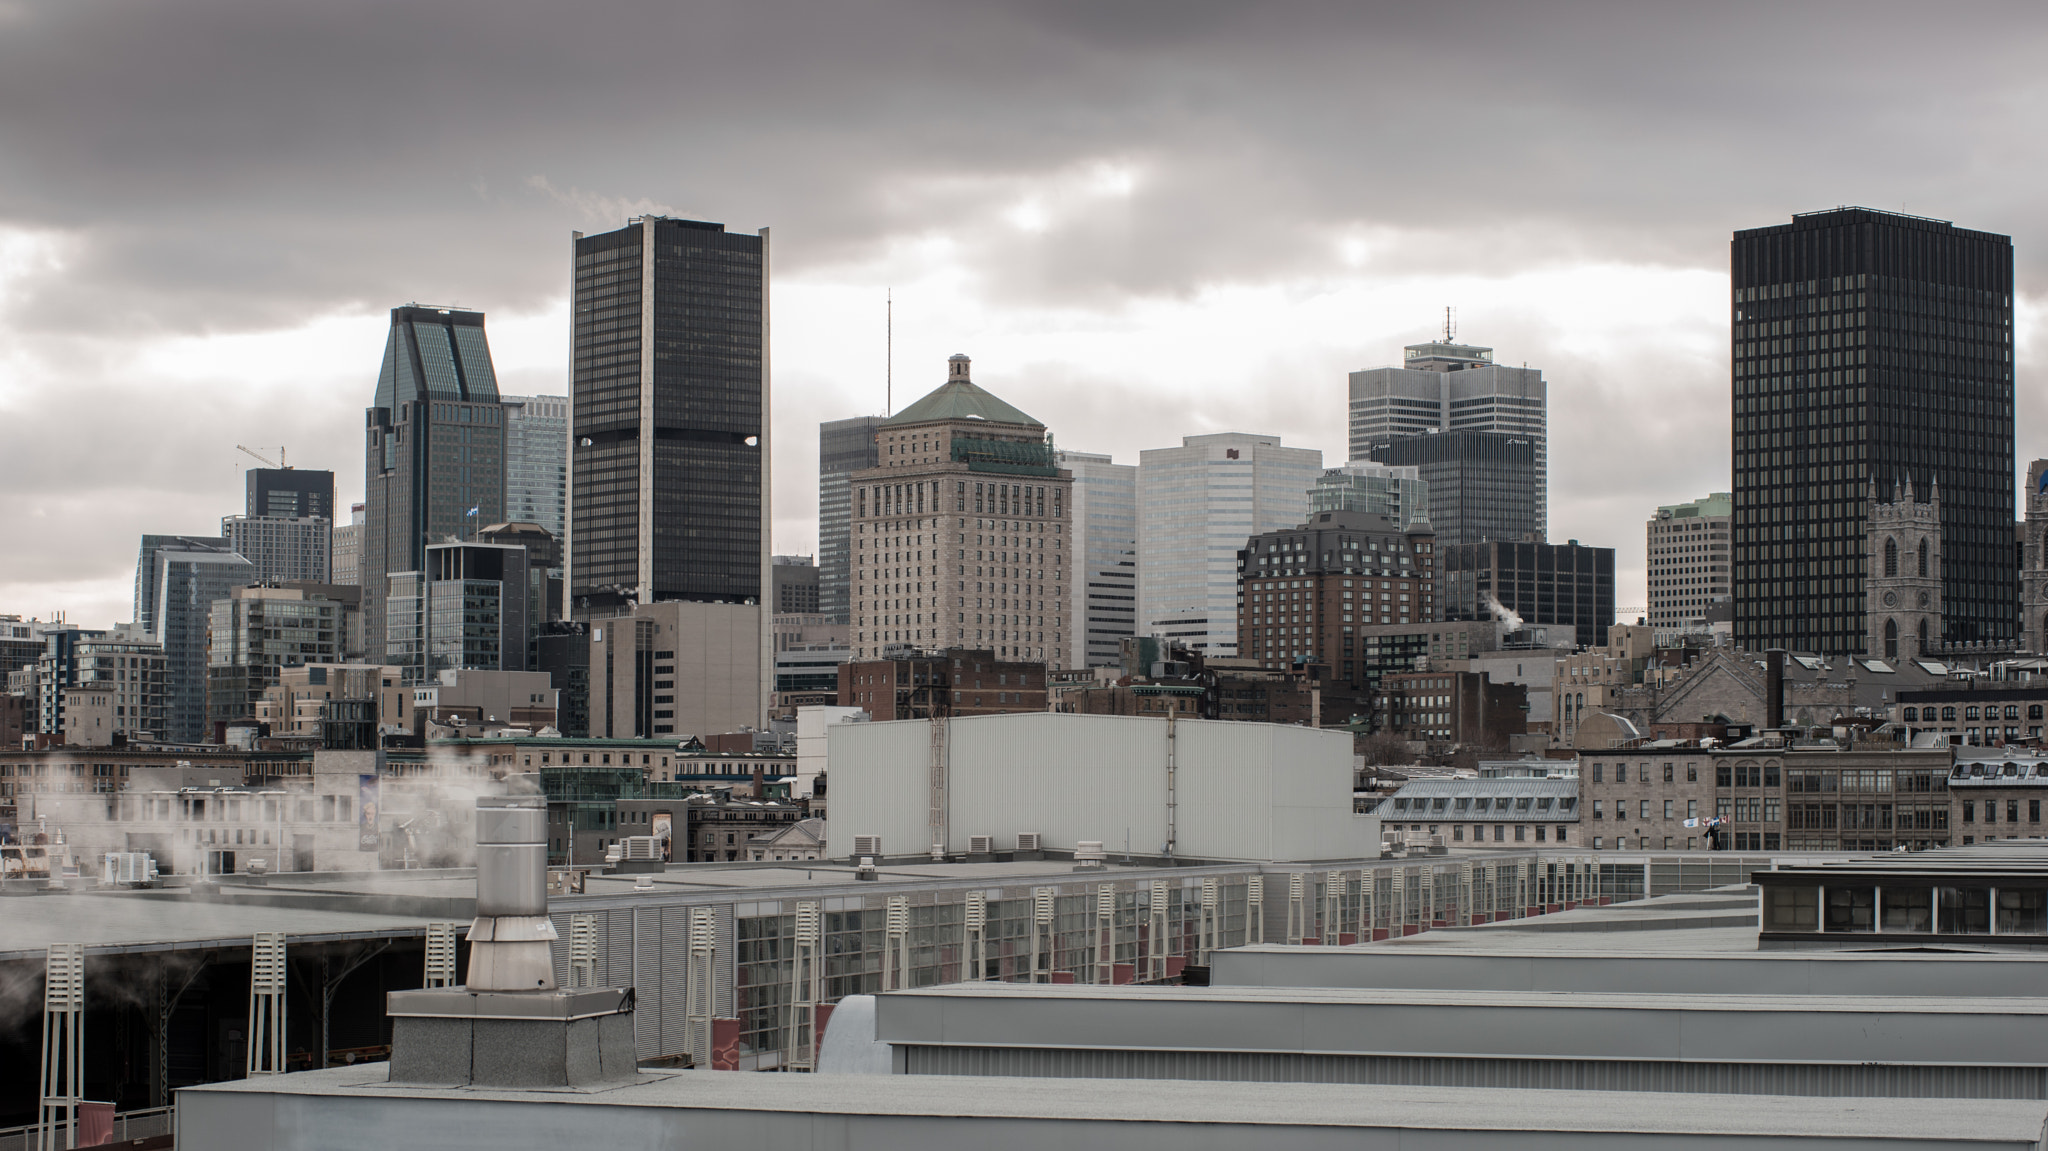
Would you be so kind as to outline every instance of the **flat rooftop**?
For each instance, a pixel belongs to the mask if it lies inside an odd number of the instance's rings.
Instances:
[[[871,1148],[961,1143],[989,1151],[1060,1145],[1162,1148],[1176,1146],[1517,1148],[1774,1147],[1805,1141],[1868,1148],[2039,1148],[2048,1119],[2048,1101],[1971,1099],[1964,1108],[1934,1100],[1307,1084],[907,1076],[788,1075],[770,1083],[739,1073],[683,1072],[611,1087],[535,1091],[387,1086],[381,1064],[218,1083],[179,1091],[178,1143],[224,1151],[273,1147],[714,1146],[717,1140],[744,1140],[753,1146]]]

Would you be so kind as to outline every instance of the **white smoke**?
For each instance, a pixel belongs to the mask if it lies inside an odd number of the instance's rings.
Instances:
[[[1524,626],[1524,621],[1517,613],[1503,605],[1491,592],[1484,594],[1484,605],[1503,626],[1503,630],[1510,633],[1521,630]]]

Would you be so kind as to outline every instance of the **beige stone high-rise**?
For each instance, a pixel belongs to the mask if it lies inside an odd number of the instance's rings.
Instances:
[[[876,427],[877,466],[851,475],[853,505],[849,597],[854,658],[875,660],[896,644],[921,649],[964,647],[993,650],[999,658],[1060,664],[1068,649],[1070,552],[1077,546],[1071,522],[1071,473],[1058,468],[1046,426],[971,382],[969,357],[954,355],[946,383]]]

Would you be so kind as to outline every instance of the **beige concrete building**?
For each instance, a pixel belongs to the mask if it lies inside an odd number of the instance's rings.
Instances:
[[[62,735],[63,745],[71,747],[105,747],[111,745],[118,726],[115,717],[116,686],[107,682],[92,682],[71,685],[61,689],[60,694],[64,717]]]
[[[1702,630],[1708,607],[1729,599],[1732,587],[1730,539],[1734,497],[1727,493],[1715,493],[1684,504],[1660,506],[1646,525],[1647,593],[1648,623],[1659,631],[1673,634]]]
[[[379,733],[415,733],[410,690],[402,684],[402,669],[388,664],[320,664],[280,668],[278,682],[265,690],[255,718],[270,725],[272,736],[317,738],[323,735],[323,722],[356,712],[352,709],[337,710],[329,706],[335,703],[360,705]]]
[[[590,622],[590,735],[595,738],[677,738],[712,735],[766,726],[766,708],[773,663],[763,605],[671,601],[632,605],[628,614]]]
[[[872,661],[896,644],[930,651],[959,647],[992,650],[998,659],[1057,663],[1068,655],[1071,556],[1077,544],[1072,529],[1071,472],[1058,468],[1045,425],[972,383],[968,356],[950,357],[948,382],[876,427],[877,466],[853,474],[850,612],[854,659]]]

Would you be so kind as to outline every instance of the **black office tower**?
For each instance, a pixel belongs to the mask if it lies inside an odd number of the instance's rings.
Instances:
[[[1736,638],[1742,646],[1842,655],[1863,652],[1868,506],[1873,481],[1887,500],[1910,481],[1923,494],[1938,484],[1941,498],[1942,640],[1952,643],[2010,643],[2015,627],[2014,491],[2013,254],[2009,236],[1957,228],[1947,222],[1856,208],[1796,215],[1791,223],[1735,233],[1731,253],[1733,369],[1734,594]]]
[[[332,471],[291,468],[251,468],[246,473],[246,515],[250,517],[334,519],[334,480]]]
[[[618,231],[573,239],[573,347],[570,395],[570,511],[567,544],[571,614],[580,619],[616,615],[638,601],[760,602],[769,585],[770,493],[769,481],[768,236],[727,233],[721,224],[642,216]]]
[[[1583,546],[1576,540],[1564,544],[1491,542],[1438,547],[1438,593],[1444,620],[1451,622],[1501,620],[1511,627],[1545,628],[1551,632],[1550,643],[1568,636],[1582,648],[1605,645],[1615,613],[1615,549]]]
[[[1543,520],[1541,470],[1534,438],[1491,431],[1461,430],[1394,436],[1367,448],[1370,460],[1392,466],[1415,466],[1428,488],[1428,511],[1438,547],[1494,541],[1521,542],[1540,541]]]
[[[471,537],[480,528],[504,521],[505,479],[505,425],[481,313],[415,306],[394,307],[373,405],[366,412],[366,496],[359,565],[367,649],[372,661],[381,661],[386,651],[386,601],[391,573],[424,571],[427,544]]]

